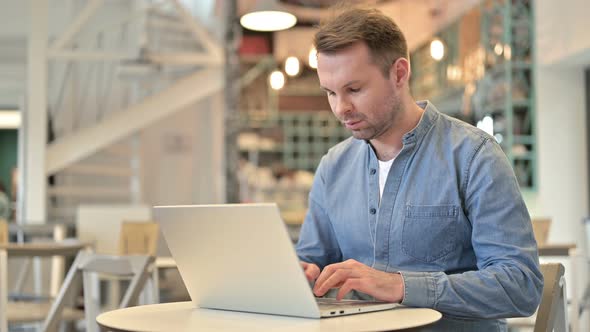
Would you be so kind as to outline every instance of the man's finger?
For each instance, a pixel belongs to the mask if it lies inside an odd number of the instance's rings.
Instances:
[[[339,287],[351,276],[352,270],[348,269],[338,269],[329,276],[329,277],[322,282],[319,281],[319,278],[316,282],[314,289],[314,294],[317,296],[322,296],[326,294],[331,288]]]
[[[361,292],[368,293],[368,291],[369,287],[363,283],[363,279],[359,278],[349,278],[343,283],[338,292],[336,298],[339,301],[343,299],[346,295],[347,294],[353,290],[355,290]]]
[[[300,264],[304,271],[304,273],[308,281],[313,281],[318,278],[320,274],[320,270],[318,266],[316,264],[300,261]]]
[[[321,285],[335,272],[344,264],[342,263],[334,263],[324,267],[316,281],[316,286]]]
[[[308,264],[304,271],[307,279],[309,280],[307,281],[315,281],[318,277],[320,275],[320,271],[318,266],[314,264]]]

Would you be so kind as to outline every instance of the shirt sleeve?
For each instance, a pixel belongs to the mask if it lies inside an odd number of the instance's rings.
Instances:
[[[502,318],[518,316],[529,316],[535,311],[540,301],[543,283],[543,278],[539,268],[537,245],[534,238],[529,215],[523,200],[513,171],[505,155],[497,143],[487,138],[472,156],[462,188],[464,195],[464,209],[472,227],[472,235],[471,242],[477,258],[477,270],[454,274],[446,274],[442,272],[424,272],[400,271],[405,285],[405,292],[402,304],[417,307],[431,307],[449,315],[476,318]]]
[[[324,208],[325,202],[325,183],[323,175],[323,170],[325,166],[325,158],[323,158],[317,170],[309,197],[309,207],[303,224],[300,233],[298,242],[296,246],[297,254],[300,260],[310,263],[314,263],[322,269],[327,265],[342,261],[342,256],[330,219]]]

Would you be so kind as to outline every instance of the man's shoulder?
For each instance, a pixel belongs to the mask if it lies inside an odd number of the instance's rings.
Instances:
[[[489,141],[495,142],[496,141],[494,137],[482,130],[466,122],[443,113],[440,113],[438,120],[439,133],[447,137],[452,140],[459,140],[463,144],[471,144],[479,146]],[[444,135],[446,133],[451,135]]]
[[[468,165],[476,158],[482,162],[495,161],[506,158],[505,154],[495,137],[489,134],[483,130],[463,121],[445,114],[441,113],[437,121],[436,129],[436,133],[430,138],[439,142],[438,146],[451,146],[453,153],[464,156],[460,159],[468,161]]]

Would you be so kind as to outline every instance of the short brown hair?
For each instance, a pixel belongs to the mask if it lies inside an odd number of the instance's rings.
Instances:
[[[366,43],[369,49],[373,62],[381,68],[384,75],[387,77],[392,64],[400,57],[408,58],[408,50],[406,40],[398,25],[390,18],[377,9],[352,8],[344,11],[320,25],[319,30],[315,35],[314,40],[314,45],[318,53],[334,53],[346,48],[360,41]]]

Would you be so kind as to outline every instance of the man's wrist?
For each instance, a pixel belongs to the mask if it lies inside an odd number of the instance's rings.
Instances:
[[[430,308],[434,307],[436,299],[435,297],[436,291],[436,283],[435,278],[432,273],[424,272],[400,271],[399,274],[401,275],[403,282],[403,295],[401,304],[414,307],[425,307]]]
[[[393,303],[400,303],[403,301],[404,293],[404,282],[402,277],[399,272],[389,272],[390,276],[390,283],[387,287],[388,291],[387,290],[388,296],[382,299],[386,301]]]

